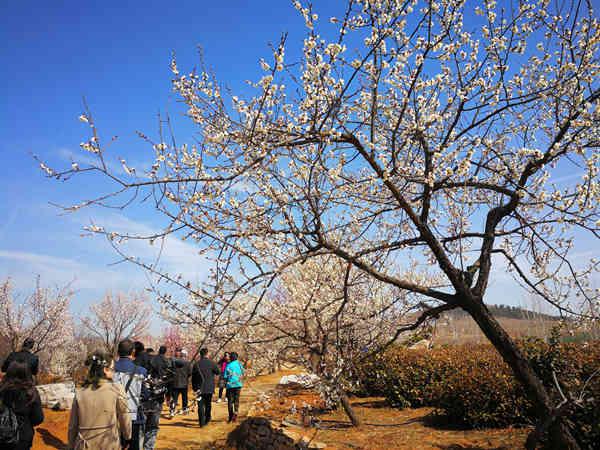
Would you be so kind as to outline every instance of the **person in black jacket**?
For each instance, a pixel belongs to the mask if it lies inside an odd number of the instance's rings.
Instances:
[[[146,412],[146,421],[144,431],[144,450],[153,450],[155,445],[160,425],[160,415],[164,401],[164,395],[161,395],[149,401],[150,408]],[[149,374],[152,379],[164,381],[169,380],[173,375],[173,362],[165,356],[167,351],[165,346],[159,347],[159,354],[151,357],[149,363]],[[170,396],[170,392],[166,393]]]
[[[200,351],[201,359],[194,364],[192,372],[192,386],[196,394],[198,401],[198,411],[199,425],[202,427],[209,423],[211,419],[211,406],[212,398],[215,388],[215,376],[220,375],[220,369],[216,363],[208,358],[208,350],[203,347]]]
[[[18,418],[21,425],[19,429],[19,440],[17,444],[12,445],[0,444],[1,450],[28,450],[32,447],[34,432],[34,427],[43,422],[44,418],[41,402],[39,395],[33,384],[32,378],[28,364],[18,361],[12,361],[8,367],[4,378],[0,384],[0,400],[4,406],[11,408],[14,413]]]
[[[39,367],[39,361],[38,356],[32,353],[33,345],[34,347],[35,341],[31,338],[26,338],[23,343],[21,351],[10,353],[4,362],[2,366],[2,372],[6,373],[9,367],[12,362],[17,361],[24,363],[28,366],[30,374],[33,376],[37,375]]]
[[[153,377],[158,378],[162,378],[166,376],[169,376],[173,366],[171,359],[167,358],[166,355],[167,350],[166,346],[163,345],[159,347],[159,353],[153,357],[150,361],[150,373]]]
[[[144,368],[149,372],[150,370],[150,357],[145,350],[145,347],[143,343],[139,341],[134,341],[134,362],[135,364]]]
[[[188,404],[188,390],[189,380],[191,373],[191,364],[184,357],[184,355],[181,349],[177,349],[175,358],[172,359],[174,370],[172,385],[170,412],[170,418],[175,415],[176,408],[180,394],[182,397],[182,409],[184,414],[189,413]]]

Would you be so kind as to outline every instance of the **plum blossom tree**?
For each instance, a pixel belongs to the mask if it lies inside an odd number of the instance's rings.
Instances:
[[[354,412],[347,397],[346,390],[352,387],[356,379],[353,375],[357,365],[366,357],[378,352],[394,341],[399,325],[418,310],[419,303],[410,301],[406,291],[396,289],[369,276],[362,271],[354,269],[352,264],[332,255],[323,255],[292,266],[283,272],[269,295],[269,299],[248,326],[253,332],[247,337],[249,346],[257,345],[277,348],[279,357],[305,367],[320,378],[319,389],[326,402],[333,405],[340,403],[355,426],[361,423]],[[249,354],[262,355],[266,348],[251,348]]]
[[[32,294],[21,299],[14,296],[12,280],[6,279],[0,286],[0,338],[7,343],[10,351],[19,350],[25,338],[30,337],[35,341],[33,352],[39,354],[41,361],[41,369],[59,375],[68,374],[69,367],[65,367],[63,355],[69,351],[74,339],[74,330],[72,317],[69,308],[72,293],[68,286],[61,289],[42,288],[39,277],[36,281],[36,286]]]
[[[177,348],[184,348],[183,338],[180,331],[179,327],[175,326],[169,326],[168,328],[164,329],[161,338],[162,345],[166,346],[169,353],[173,355]]]
[[[161,234],[146,237],[151,241],[174,233],[198,242],[200,251],[215,259],[211,278],[199,289],[169,274],[160,275],[189,292],[202,313],[223,311],[236,298],[254,299],[255,306],[247,310],[255,314],[272,284],[290,265],[327,254],[335,255],[375,280],[422,297],[426,306],[417,321],[459,306],[469,313],[521,382],[541,418],[539,428],[527,442],[532,449],[538,436],[549,430],[557,447],[579,448],[554,399],[511,338],[489,312],[484,302],[497,267],[514,275],[514,281],[568,315],[581,316],[597,310],[598,294],[589,281],[598,271],[597,261],[573,258],[576,240],[599,239],[600,93],[600,25],[589,0],[537,1],[408,0],[404,1],[349,0],[340,15],[323,24],[309,3],[294,2],[307,27],[299,62],[285,63],[286,36],[274,47],[272,57],[259,61],[264,75],[250,86],[255,95],[230,95],[206,69],[183,74],[173,59],[173,83],[199,133],[192,142],[180,142],[170,133],[170,120],[163,120],[156,140],[140,133],[156,154],[151,169],[143,176],[122,159],[123,171],[116,174],[106,162],[107,154],[89,110],[79,118],[90,126],[92,137],[80,146],[98,160],[59,172],[41,163],[48,176],[62,179],[85,173],[102,173],[116,187],[70,208],[75,210],[88,205],[125,205],[141,192],[149,192],[157,210],[171,221]],[[90,231],[105,234],[117,248],[124,236],[95,225]],[[405,277],[407,264],[413,273],[432,274],[416,279]],[[157,266],[126,257],[156,273]]]
[[[195,354],[198,349],[198,328],[200,327],[192,325],[183,326],[179,325],[170,325],[163,330],[160,339],[160,345],[165,345],[169,353],[172,354],[178,349],[185,349],[189,352],[192,352],[191,356],[197,356]]]
[[[107,352],[115,354],[119,342],[125,338],[135,339],[144,336],[149,328],[152,310],[143,294],[135,293],[128,295],[120,293],[116,295],[107,293],[101,301],[90,306],[91,313],[87,316],[81,318],[82,329],[92,336],[100,339]]]

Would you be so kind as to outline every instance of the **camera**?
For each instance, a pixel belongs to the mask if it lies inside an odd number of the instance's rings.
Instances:
[[[143,380],[145,394],[141,406],[145,414],[158,412],[157,411],[164,400],[165,396],[169,391],[169,387],[171,383],[174,372],[169,368],[163,376],[156,376],[150,375]]]

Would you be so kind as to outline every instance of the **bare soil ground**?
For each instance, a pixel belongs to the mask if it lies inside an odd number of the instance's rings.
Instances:
[[[465,430],[449,425],[446,420],[435,415],[432,408],[405,409],[401,410],[389,407],[382,397],[368,397],[366,398],[352,398],[351,403],[362,424],[359,428],[352,427],[343,410],[331,411],[324,414],[315,414],[316,428],[290,428],[312,439],[327,444],[327,449],[336,450],[387,450],[396,449],[409,450],[433,449],[456,450],[461,449],[478,450],[482,449],[510,450],[523,448],[529,429],[517,428],[473,430]],[[286,393],[271,407],[260,414],[275,421],[283,419],[299,424],[303,422],[300,413],[294,415],[288,414],[293,402],[299,408],[307,404],[318,410],[322,403],[314,393],[307,391],[300,391],[294,394]]]
[[[431,408],[398,410],[387,406],[382,398],[353,398],[352,403],[363,423],[360,428],[351,428],[342,410],[317,415],[318,428],[299,428],[293,430],[327,444],[329,450],[432,449],[454,450],[463,449],[475,450],[480,449],[515,449],[522,448],[528,429],[461,430],[447,426],[433,419]],[[227,422],[227,407],[224,403],[213,403],[213,421],[205,428],[198,428],[196,412],[186,415],[179,415],[169,420],[164,411],[156,450],[225,449],[228,435],[236,426]],[[46,421],[38,428],[33,446],[33,450],[66,449],[66,437],[69,411],[57,412],[46,410]],[[299,410],[303,404],[310,404],[317,408],[321,402],[314,393],[307,391],[294,392],[282,392],[272,395],[271,405],[260,414],[278,421],[284,418],[294,418],[290,413],[293,401]],[[275,374],[261,376],[249,381],[242,391],[241,404],[242,416],[262,392],[274,392],[279,378],[294,371],[282,371]],[[294,417],[300,423],[299,413]]]

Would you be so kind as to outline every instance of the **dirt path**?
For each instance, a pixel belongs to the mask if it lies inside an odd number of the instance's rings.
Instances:
[[[213,402],[212,407],[212,422],[207,426],[201,429],[198,425],[197,411],[192,412],[188,415],[178,415],[169,420],[166,408],[163,412],[161,419],[156,450],[192,449],[196,450],[216,448],[224,448],[228,433],[235,428],[236,424],[228,424],[227,401],[219,403]],[[45,410],[45,421],[36,431],[32,450],[67,449],[67,431],[69,415],[69,411],[56,411]],[[240,419],[242,420],[251,405],[258,397],[262,393],[273,389],[282,375],[296,373],[292,371],[283,371],[272,375],[264,375],[252,380],[248,380],[241,393],[240,404]]]
[[[212,422],[204,428],[199,428],[197,414],[194,412],[186,416],[179,415],[170,420],[163,414],[156,450],[191,449],[197,450],[201,449],[224,448],[228,435],[238,424],[228,424],[227,402],[217,403],[213,402],[212,411]],[[256,400],[261,393],[274,389],[282,375],[293,373],[290,371],[261,376],[247,382],[241,392],[240,405],[240,417],[242,421],[251,404]]]

